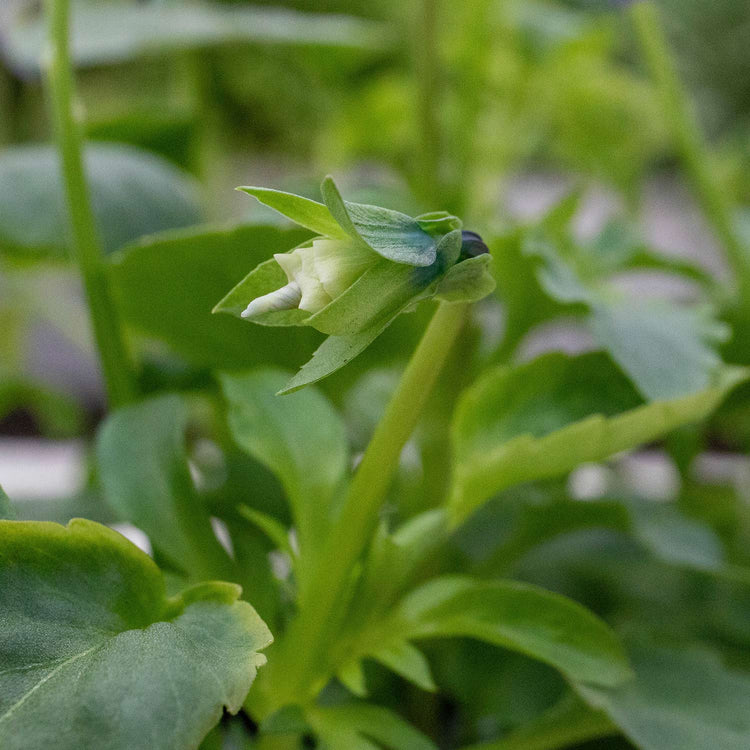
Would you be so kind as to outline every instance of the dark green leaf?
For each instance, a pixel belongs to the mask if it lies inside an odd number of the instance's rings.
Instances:
[[[455,521],[464,518],[485,501],[509,486],[533,480],[563,475],[581,463],[602,460],[618,452],[631,449],[665,434],[676,427],[703,419],[714,410],[732,388],[749,376],[742,368],[723,369],[713,386],[681,398],[645,404],[603,355],[597,353],[574,357],[553,353],[517,367],[503,367],[488,372],[463,395],[454,417],[453,440],[456,459],[451,504]]]
[[[346,476],[349,459],[349,450],[343,423],[328,401],[318,392],[313,390],[280,399],[276,394],[288,377],[281,371],[261,370],[242,374],[222,374],[220,378],[224,394],[229,406],[229,426],[238,445],[274,472],[282,482],[293,509],[302,553],[318,546],[328,523],[333,501]]]
[[[253,268],[276,252],[284,252],[310,236],[305,230],[286,230],[269,226],[244,226],[225,230],[205,228],[159,235],[126,249],[112,257],[111,275],[119,306],[126,319],[144,333],[163,340],[174,350],[197,365],[218,368],[239,368],[259,364],[275,363],[285,366],[296,366],[302,356],[313,351],[319,337],[313,330],[295,329],[280,331],[267,330],[224,315],[212,315],[211,311],[218,300]],[[284,274],[272,259],[269,263]]]
[[[104,249],[110,252],[144,235],[198,223],[202,217],[195,186],[190,178],[163,160],[149,153],[120,145],[90,145],[86,151],[86,165],[94,213]],[[70,253],[67,213],[57,151],[53,146],[7,146],[0,154],[0,251],[31,255],[64,257]],[[29,221],[29,206],[34,206],[34,221]]]
[[[614,689],[578,685],[577,689],[591,705],[607,712],[612,719],[637,746],[646,750],[734,750],[750,746],[750,675],[727,669],[716,655],[704,651],[676,650],[639,645],[629,650],[637,677],[635,681]]]
[[[215,582],[190,589],[177,599],[167,600],[162,575],[151,559],[114,531],[89,521],[75,520],[67,528],[48,523],[0,521],[0,631],[0,744],[7,750],[53,747],[62,750],[78,750],[85,747],[105,747],[113,750],[195,748],[222,714],[222,706],[237,713],[264,657],[256,653],[272,641],[268,630],[249,604],[237,601],[239,587]]]
[[[392,620],[385,623],[382,633],[398,632],[404,638],[471,637],[520,652],[553,666],[570,678],[585,683],[612,686],[625,682],[632,676],[618,639],[605,623],[579,604],[564,597],[524,583],[508,581],[480,581],[465,577],[455,576],[434,579],[407,595],[397,608]]]
[[[154,547],[164,554],[176,569],[182,570],[198,580],[233,576],[232,562],[213,534],[208,510],[196,492],[189,472],[185,450],[185,432],[187,425],[187,407],[178,396],[168,395],[151,399],[115,412],[105,421],[98,435],[97,448],[97,465],[106,500],[122,518],[136,525],[148,534]]]

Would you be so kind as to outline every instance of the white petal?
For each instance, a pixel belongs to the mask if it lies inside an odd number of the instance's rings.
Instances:
[[[241,314],[241,318],[251,318],[267,312],[294,309],[298,307],[302,296],[301,290],[299,286],[295,281],[290,283],[272,292],[252,300],[245,310]]]

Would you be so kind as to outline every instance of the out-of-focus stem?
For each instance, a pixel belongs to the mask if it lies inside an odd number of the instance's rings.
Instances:
[[[80,126],[75,113],[75,89],[69,45],[70,23],[69,0],[47,0],[48,35],[49,47],[46,63],[46,72],[68,206],[75,257],[83,280],[92,326],[111,408],[122,405],[133,399],[136,391],[133,374],[126,351],[120,322],[112,297],[94,218],[84,167]]]
[[[663,109],[681,160],[703,211],[723,247],[729,262],[738,280],[741,284],[750,270],[750,264],[745,246],[734,225],[731,204],[725,196],[711,171],[709,154],[688,94],[681,82],[660,21],[657,7],[649,0],[639,0],[630,9],[641,48],[652,76],[658,87]]]

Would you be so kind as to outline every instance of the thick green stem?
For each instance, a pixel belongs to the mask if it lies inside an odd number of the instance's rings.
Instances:
[[[275,664],[269,663],[269,683],[266,690],[272,709],[290,702],[303,702],[311,698],[328,677],[325,662],[329,636],[333,632],[355,568],[372,535],[385,496],[399,463],[400,454],[416,425],[425,404],[452,347],[466,320],[468,304],[443,304],[437,310],[409,363],[355,474],[340,513],[319,556],[310,584],[302,594],[299,613],[286,635]]]
[[[75,90],[69,46],[69,0],[47,0],[48,30],[50,47],[47,62],[47,77],[67,199],[75,256],[83,281],[94,335],[111,407],[117,407],[131,400],[135,393],[135,386],[119,320],[111,294],[104,261],[97,232],[84,170],[80,126],[74,110]]]
[[[737,278],[742,281],[750,269],[746,249],[735,228],[731,205],[711,172],[710,157],[688,95],[681,83],[658,14],[658,8],[649,0],[641,0],[633,5],[631,11],[638,38],[649,69],[658,87],[663,109],[682,162],[704,213],[714,230],[726,253],[729,262]]]

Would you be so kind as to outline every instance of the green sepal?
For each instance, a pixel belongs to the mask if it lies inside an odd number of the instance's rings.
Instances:
[[[332,177],[327,176],[321,186],[322,194],[331,214],[350,237],[362,241],[381,256],[394,262],[417,266],[430,266],[435,262],[437,253],[436,243],[433,237],[424,230],[416,220],[400,212],[380,207],[344,201]]]
[[[301,226],[321,235],[344,239],[348,236],[332,215],[328,207],[316,201],[293,194],[268,188],[248,186],[237,187],[239,192],[244,192],[256,198],[258,201],[290,219]]]
[[[497,284],[491,271],[492,261],[492,255],[484,254],[473,258],[463,260],[450,268],[443,279],[439,282],[435,295],[437,299],[447,302],[472,302],[480,300],[493,292]]]
[[[417,216],[415,220],[423,230],[431,234],[439,236],[454,230],[460,230],[463,226],[463,222],[457,217],[445,211],[434,211]]]

